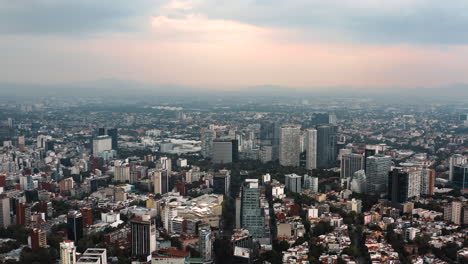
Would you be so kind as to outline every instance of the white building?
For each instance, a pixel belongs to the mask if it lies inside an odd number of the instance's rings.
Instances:
[[[109,136],[99,136],[94,139],[93,140],[93,153],[94,155],[98,155],[98,153],[100,153],[113,150],[112,149],[112,138]]]
[[[287,174],[289,175],[285,175],[285,183],[287,189],[292,192],[297,193],[301,193],[302,191],[301,182],[302,176],[300,176],[296,174]]]
[[[76,248],[73,241],[67,240],[65,241],[60,243],[60,263],[63,264],[75,264],[76,262]]]

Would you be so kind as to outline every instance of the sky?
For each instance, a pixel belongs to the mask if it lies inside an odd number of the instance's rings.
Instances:
[[[468,2],[464,0],[212,0],[30,0],[0,0],[0,82],[40,84],[54,84],[109,79],[132,80],[154,84],[166,84],[223,89],[269,85],[310,89],[343,86],[386,89],[420,87],[434,87],[468,82]]]

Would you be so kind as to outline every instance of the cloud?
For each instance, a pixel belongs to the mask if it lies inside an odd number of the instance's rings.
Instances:
[[[77,36],[90,33],[103,32],[131,32],[144,30],[145,23],[141,21],[150,18],[150,12],[157,10],[157,4],[161,1],[141,0],[130,1],[126,0],[31,0],[27,1],[9,0],[0,0],[0,34],[31,35],[55,34],[64,35]]]

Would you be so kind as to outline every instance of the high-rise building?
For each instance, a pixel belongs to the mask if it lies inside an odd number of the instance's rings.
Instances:
[[[367,190],[366,185],[366,175],[364,170],[359,170],[354,173],[350,186],[350,190],[353,192],[360,193],[366,193]]]
[[[241,192],[241,227],[247,229],[252,236],[259,238],[264,237],[265,225],[265,221],[262,209],[260,205],[260,195],[259,184],[258,179],[246,179],[242,187]]]
[[[336,139],[337,127],[332,125],[325,125],[317,127],[317,168],[325,169],[330,168],[333,166],[336,160],[337,154],[336,143],[337,145]]]
[[[73,241],[67,240],[60,243],[60,264],[76,264],[76,248]]]
[[[296,174],[287,174],[289,175],[285,175],[285,185],[288,190],[295,193],[301,193],[302,191],[301,185],[302,186],[301,182],[302,176],[300,176]]]
[[[315,129],[308,129],[306,132],[306,169],[309,170],[316,169],[317,167],[317,130]]]
[[[210,226],[203,225],[200,229],[198,233],[199,233],[199,251],[202,259],[206,262],[210,262],[213,258],[213,248],[211,236],[211,231],[209,227]]]
[[[421,169],[421,194],[432,195],[434,194],[435,186],[435,170],[429,169]]]
[[[300,127],[285,126],[280,129],[279,155],[279,161],[280,165],[285,166],[289,166],[298,167],[300,163]]]
[[[25,147],[25,137],[23,136],[19,136],[18,139],[18,147],[20,151],[24,151]]]
[[[83,217],[83,222],[85,226],[89,226],[93,225],[93,212],[92,208],[88,207],[84,207],[86,208],[81,208],[80,211]]]
[[[454,167],[457,166],[463,165],[468,163],[468,157],[463,155],[457,154],[453,155],[452,155],[449,160],[449,180],[452,181],[453,181],[454,175]]]
[[[451,221],[455,224],[460,225],[461,223],[462,211],[463,207],[463,203],[459,201],[454,201],[452,202],[451,217]]]
[[[214,130],[210,128],[205,128],[201,130],[201,155],[205,158],[211,158],[213,155],[213,141],[216,137],[216,134]]]
[[[114,169],[114,181],[119,182],[126,182],[130,180],[130,167],[126,165],[121,165],[119,166],[115,166]]]
[[[212,142],[212,159],[213,163],[230,163],[234,162],[238,160],[238,140],[229,140],[217,139]]]
[[[112,149],[117,150],[118,148],[118,129],[116,128],[112,128],[114,129],[108,129],[107,131],[107,135],[111,137],[112,147]]]
[[[407,201],[411,198],[420,196],[421,176],[421,172],[417,170],[405,170],[395,169],[389,173],[388,186],[388,198],[391,202],[398,203],[403,203]]]
[[[391,156],[376,155],[375,156],[371,156],[366,159],[366,170],[365,172],[367,180],[367,187],[368,193],[378,194],[379,193],[386,193],[387,191],[388,178],[391,165]]]
[[[111,151],[112,149],[112,138],[108,136],[99,136],[94,139],[93,140],[93,154],[96,156],[100,153],[107,151]]]
[[[31,205],[27,203],[18,203],[16,207],[16,224],[26,226],[30,224],[31,216]]]
[[[80,211],[70,211],[67,215],[67,229],[68,239],[76,242],[79,240],[83,237],[83,217]]]
[[[11,225],[10,208],[10,198],[7,197],[3,195],[1,196],[0,197],[0,227],[5,228],[6,228]]]
[[[318,177],[313,177],[308,175],[304,175],[304,181],[303,185],[304,189],[310,190],[313,193],[317,193],[318,191]]]
[[[156,169],[151,172],[151,174],[153,178],[154,193],[157,194],[157,193],[162,194],[162,173],[161,171]]]
[[[35,251],[39,249],[40,248],[47,248],[47,234],[45,230],[37,229],[38,228],[34,228],[31,230],[30,239],[30,245],[32,250]]]
[[[350,154],[346,154],[342,155],[340,166],[341,167],[340,176],[343,179],[348,179],[352,178],[355,172],[364,169],[364,159],[363,155],[354,153]]]
[[[77,264],[107,264],[107,250],[104,248],[88,248],[81,256],[77,262]]]
[[[464,192],[468,191],[468,164],[465,164],[461,165],[454,165],[452,168],[452,184],[453,184],[455,188],[462,190]]]
[[[133,257],[146,261],[148,257],[152,252],[156,250],[156,225],[151,219],[149,215],[144,215],[144,216],[131,219],[130,224],[131,226],[132,248],[131,252]]]
[[[229,171],[221,171],[217,173],[215,173],[213,180],[213,193],[218,194],[222,194],[226,196],[224,197],[229,197],[230,185],[231,177]]]

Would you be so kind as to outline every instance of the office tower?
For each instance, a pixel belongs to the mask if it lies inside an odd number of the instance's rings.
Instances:
[[[344,179],[348,179],[352,178],[352,177],[356,171],[363,170],[364,168],[364,159],[363,155],[359,154],[355,154],[354,153],[350,154],[346,154],[342,155],[340,166],[341,168],[340,174],[340,178]]]
[[[67,240],[60,243],[60,264],[76,264],[76,248],[73,241]]]
[[[259,184],[258,179],[246,179],[242,187],[241,192],[241,203],[242,208],[241,219],[241,227],[247,229],[252,236],[258,238],[264,237],[265,226],[265,221],[262,209],[260,205],[260,195]]]
[[[279,161],[280,165],[285,166],[289,166],[298,167],[300,163],[300,127],[295,127],[288,126],[286,127],[281,127],[280,131],[279,150]]]
[[[308,175],[304,175],[304,184],[303,182],[304,189],[310,190],[313,193],[317,193],[318,191],[318,177],[313,177]]]
[[[213,163],[218,163],[222,164],[225,163],[230,163],[238,161],[238,153],[239,151],[238,140],[222,139],[217,139],[213,141],[212,146],[212,159]]]
[[[153,179],[154,193],[157,194],[157,193],[162,194],[162,174],[160,170],[154,170],[151,172]]]
[[[203,128],[201,131],[201,155],[205,158],[211,158],[213,154],[213,141],[216,137],[216,134],[214,130],[210,128]]]
[[[107,250],[104,248],[88,248],[81,256],[78,261],[77,264],[107,264]]]
[[[467,191],[468,189],[468,164],[464,164],[462,165],[454,165],[452,168],[452,183],[454,187],[463,191]]]
[[[114,169],[114,181],[118,182],[122,182],[122,183],[126,182],[130,180],[130,167],[126,165],[121,165],[119,166],[115,166]]]
[[[336,115],[334,114],[329,114],[329,122],[327,123],[332,124],[336,124],[337,120]]]
[[[394,203],[403,203],[407,201],[408,199],[407,192],[408,194],[408,179],[409,177],[407,172],[399,170],[400,169],[395,169],[389,173],[390,175],[388,179],[388,200]]]
[[[132,247],[131,252],[132,256],[141,260],[146,260],[151,253],[156,250],[156,225],[151,219],[149,215],[144,215],[141,217],[133,218],[130,222],[131,227]]]
[[[25,147],[25,137],[23,136],[19,136],[18,139],[18,147],[20,151],[24,151]]]
[[[429,169],[422,169],[421,172],[421,194],[432,195],[434,194],[435,186],[435,170]]]
[[[94,139],[93,140],[93,155],[97,156],[100,153],[107,151],[111,151],[112,149],[112,138],[108,136],[99,136]]]
[[[270,122],[262,122],[260,128],[260,138],[262,145],[272,145],[273,143],[274,136],[275,124]]]
[[[44,135],[39,135],[37,138],[37,147],[40,148],[45,148],[46,142],[47,141],[49,137]]]
[[[172,159],[167,157],[161,157],[159,160],[160,165],[162,170],[166,170],[170,177],[170,175],[172,171]]]
[[[238,197],[236,197],[235,204],[235,229],[239,229],[241,228],[242,204],[242,188],[240,193]]]
[[[333,166],[336,160],[337,153],[336,146],[336,139],[337,127],[330,125],[324,125],[317,128],[317,168],[325,169],[330,168]]]
[[[30,241],[31,249],[34,251],[38,250],[40,248],[47,248],[47,233],[45,230],[41,230],[36,228],[34,228],[31,230],[30,239],[29,237]]]
[[[89,226],[93,225],[93,212],[92,208],[86,207],[85,208],[81,208],[80,211],[83,217],[83,222],[85,226]]]
[[[273,147],[271,146],[261,146],[260,149],[259,155],[259,159],[260,159],[262,163],[266,163],[272,161],[273,159]]]
[[[289,175],[285,175],[285,185],[288,190],[295,193],[300,193],[302,192],[301,183],[302,176],[301,176],[294,174],[287,174]]]
[[[218,194],[222,194],[226,196],[224,197],[229,197],[230,185],[231,177],[228,171],[224,171],[216,173],[215,174],[213,180],[213,193]]]
[[[274,122],[274,130],[272,144],[272,157],[274,161],[279,160],[279,155],[280,149],[279,151],[280,142],[280,138],[282,123],[278,121],[276,122]]]
[[[10,210],[10,198],[7,197],[3,195],[1,196],[0,197],[0,227],[2,228],[6,228],[11,225]]]
[[[388,186],[388,198],[391,202],[398,203],[403,203],[407,201],[411,198],[420,196],[420,190],[421,182],[420,184],[421,175],[420,171],[416,170],[405,170],[395,169],[389,173]]]
[[[107,131],[107,135],[111,137],[112,147],[112,149],[117,150],[118,148],[118,132],[117,128],[112,128],[114,129],[108,129]]]
[[[213,256],[212,250],[213,250],[211,235],[211,231],[209,227],[210,226],[203,225],[199,230],[199,250],[201,257],[205,262],[209,262],[212,260]]]
[[[369,193],[376,194],[383,193],[383,194],[387,192],[388,176],[388,172],[390,171],[391,161],[391,156],[376,155],[366,158],[366,170],[365,172],[367,180],[367,192]]]
[[[316,169],[317,167],[317,130],[315,129],[308,129],[306,132],[306,169],[309,170]]]
[[[452,155],[449,160],[449,180],[453,182],[454,167],[457,166],[463,165],[468,163],[468,157],[458,154],[454,154],[456,155]]]
[[[452,202],[451,211],[451,221],[455,224],[460,225],[461,223],[461,219],[462,213],[463,203],[459,201],[454,201]]]
[[[353,192],[360,193],[366,193],[367,188],[366,187],[366,175],[364,170],[359,170],[354,173],[350,186],[350,190]]]
[[[80,240],[83,236],[83,217],[80,211],[70,211],[67,216],[67,229],[68,239],[76,242]]]
[[[27,203],[18,203],[16,207],[16,224],[18,225],[22,225],[26,226],[30,224],[31,216],[31,205]]]

